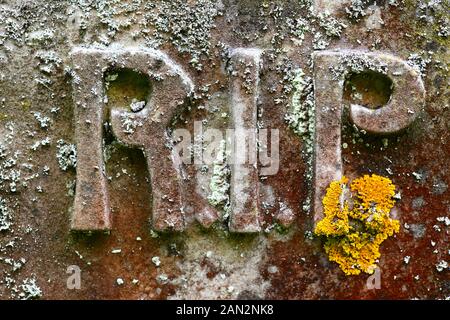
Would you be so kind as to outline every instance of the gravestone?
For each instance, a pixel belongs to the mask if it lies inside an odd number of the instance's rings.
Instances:
[[[361,1],[292,0],[268,1],[227,0],[121,1],[72,1],[8,0],[0,2],[0,299],[376,299],[449,299],[450,283],[448,279],[450,207],[449,140],[450,118],[448,92],[448,1],[417,0]],[[389,216],[400,223],[399,231],[382,243],[374,273],[346,274],[325,253],[323,238],[314,233],[317,223],[325,217],[323,200],[331,183],[345,176],[352,180],[372,173],[387,178],[395,185],[395,205]],[[342,210],[352,198],[343,191],[338,200]]]

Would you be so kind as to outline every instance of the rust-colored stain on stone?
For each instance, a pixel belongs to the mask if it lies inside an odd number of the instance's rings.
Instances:
[[[243,0],[149,1],[5,1],[0,4],[0,299],[448,299],[450,295],[449,267],[450,183],[450,123],[448,79],[449,56],[448,3],[444,1],[414,0],[376,1],[249,1]],[[381,244],[378,273],[347,276],[324,252],[322,239],[313,234],[315,224],[322,216],[321,202],[327,186],[344,175],[352,179],[373,173],[390,179],[396,187],[396,203],[390,216],[400,221],[400,231]],[[226,153],[234,148],[226,136],[227,129],[251,129],[257,139],[251,148],[259,157],[242,165],[219,160],[237,160]],[[201,160],[213,143],[207,133],[216,133],[217,150],[209,163]],[[185,141],[192,142],[182,155],[177,148]],[[246,137],[238,134],[237,141],[245,143]]]

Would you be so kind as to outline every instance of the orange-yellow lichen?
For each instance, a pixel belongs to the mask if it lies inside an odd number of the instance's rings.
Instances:
[[[390,179],[373,174],[371,176],[366,175],[353,181],[348,191],[348,180],[345,176],[341,180],[331,182],[323,199],[324,218],[316,225],[315,234],[326,237],[324,248],[330,260],[338,263],[343,272],[348,275],[356,275],[362,272],[372,274],[376,268],[376,263],[380,255],[379,248],[382,242],[390,236],[399,231],[399,221],[391,219],[389,215],[390,211],[394,205],[395,188]]]

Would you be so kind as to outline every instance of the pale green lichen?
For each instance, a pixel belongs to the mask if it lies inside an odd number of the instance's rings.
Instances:
[[[293,91],[290,109],[285,119],[293,131],[303,139],[303,152],[305,160],[308,164],[308,168],[306,174],[307,182],[311,185],[312,177],[312,156],[314,148],[315,116],[315,110],[313,86],[312,79],[304,74],[303,70],[300,68],[294,72],[294,77],[292,81]],[[303,205],[303,210],[309,214],[311,203],[311,195],[309,195]]]
[[[217,157],[213,165],[213,170],[210,182],[210,192],[208,196],[208,200],[210,204],[217,208],[221,209],[223,212],[223,220],[228,216],[229,202],[229,196],[230,182],[229,184],[230,171],[228,166],[226,162],[226,144],[225,140],[222,140],[219,148]]]
[[[292,82],[293,88],[293,92],[290,111],[285,117],[286,120],[293,131],[304,139],[305,149],[308,154],[312,153],[313,147],[314,119],[314,114],[315,110],[314,105],[314,100],[312,86],[312,79],[304,74],[303,70],[300,68],[295,71],[295,75]]]

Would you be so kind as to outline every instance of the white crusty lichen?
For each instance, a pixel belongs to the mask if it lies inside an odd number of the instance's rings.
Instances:
[[[50,126],[51,120],[49,117],[45,116],[44,116],[39,112],[33,112],[34,118],[39,122],[39,126],[43,129],[46,129]]]
[[[22,291],[19,295],[20,299],[24,300],[37,299],[41,297],[42,295],[42,291],[38,285],[37,286],[36,279],[34,278],[28,278],[23,281],[21,286],[20,286]]]
[[[26,187],[26,180],[28,181],[35,178],[38,175],[33,175],[23,178],[21,167],[26,167],[26,164],[22,163],[21,161],[26,154],[18,147],[13,143],[17,140],[16,134],[15,125],[12,121],[5,124],[6,132],[2,134],[0,145],[0,189],[1,191],[14,193],[19,191],[22,187]]]
[[[321,32],[318,32],[314,34],[313,43],[313,48],[316,50],[322,50],[326,49],[329,45],[330,43],[331,42],[327,40]]]
[[[166,41],[170,41],[180,53],[187,53],[191,56],[190,64],[198,70],[204,69],[201,60],[202,56],[208,56],[210,48],[210,30],[215,27],[214,18],[220,14],[218,7],[219,2],[208,0],[199,0],[192,3],[187,3],[183,0],[173,0],[171,1],[155,3],[149,2],[145,5],[146,14],[145,15],[146,24],[151,25],[155,30],[148,44],[152,46],[157,46]]]
[[[122,131],[125,133],[129,134],[133,134],[138,126],[139,127],[140,127],[144,124],[139,120],[137,120],[135,116],[127,113],[123,113],[122,115],[121,113],[121,123]]]
[[[441,272],[445,270],[449,267],[447,262],[444,260],[442,260],[438,262],[435,267],[438,272]]]
[[[49,137],[47,137],[43,139],[35,142],[30,148],[31,150],[36,151],[39,147],[43,146],[47,146],[50,145],[51,141]]]
[[[240,242],[231,244],[227,242],[220,241],[216,238],[194,235],[186,238],[186,249],[184,253],[185,258],[180,263],[181,274],[171,279],[171,284],[177,285],[177,291],[168,299],[242,299],[242,294],[251,293],[254,298],[263,298],[270,289],[270,282],[263,277],[262,272],[267,262],[267,249],[270,243],[265,235],[256,235],[250,239],[252,245],[244,245]],[[210,277],[207,270],[202,266],[205,262],[215,270],[219,271],[217,275]]]
[[[66,143],[63,139],[59,139],[57,142],[57,150],[56,157],[58,161],[59,167],[64,171],[68,170],[70,168],[76,168],[77,158],[77,153],[76,146],[73,144]]]
[[[311,31],[311,28],[308,21],[306,19],[300,18],[295,19],[289,18],[287,18],[286,21],[289,31],[292,36],[291,40],[295,42],[298,46],[302,45],[304,39],[306,34]]]
[[[167,284],[169,281],[169,277],[165,274],[161,274],[156,277],[156,279],[157,283],[161,285],[163,284]]]
[[[229,202],[229,196],[230,182],[229,184],[230,171],[228,166],[226,162],[226,144],[225,140],[222,140],[218,152],[216,160],[214,161],[212,174],[209,187],[210,187],[210,192],[208,198],[209,203],[215,207],[219,208],[223,210],[224,214],[223,218],[226,218],[228,214]]]
[[[450,225],[450,218],[446,216],[444,216],[446,217],[442,216],[435,219],[439,222],[440,222],[444,223],[447,227],[448,226]]]
[[[307,0],[301,0],[301,7],[307,9],[307,19],[299,19],[297,24],[298,32],[302,35],[307,31],[314,34],[312,43],[314,50],[323,50],[327,48],[332,40],[341,37],[343,32],[349,26],[333,15],[328,10],[322,11],[316,10],[313,1]]]
[[[438,32],[437,33],[439,37],[445,38],[449,37],[450,33],[450,29],[449,24],[447,20],[443,20],[438,28]]]
[[[407,61],[408,65],[409,65],[415,69],[418,73],[422,75],[422,77],[425,76],[427,66],[431,61],[432,60],[428,58],[424,58],[423,55],[422,55],[415,53],[411,53],[413,54],[410,54]]]
[[[15,138],[14,131],[14,123],[7,123],[6,127],[9,132],[4,138],[5,144],[0,144],[0,190],[4,191],[8,191],[13,193],[17,192],[19,187],[24,184],[22,180],[21,182],[22,171],[16,167],[20,164],[22,152],[20,149],[14,148],[14,152],[11,152],[7,145],[11,144]]]
[[[52,42],[55,36],[55,31],[52,29],[41,29],[30,33],[27,38],[27,44],[31,46],[42,44],[44,44]]]
[[[38,51],[35,56],[39,61],[39,70],[45,74],[49,75],[55,73],[55,72],[60,65],[62,65],[62,59],[58,56],[56,52],[52,51]]]
[[[351,0],[350,5],[345,8],[345,10],[349,18],[358,21],[367,14],[365,10],[369,2],[368,0]]]
[[[340,57],[336,65],[330,67],[330,71],[332,75],[334,80],[340,79],[346,72],[357,73],[361,73],[365,71],[371,71],[376,72],[382,74],[387,74],[388,69],[387,64],[383,62],[376,59],[370,58],[363,54],[355,53],[350,53]]]
[[[0,199],[0,232],[3,231],[5,231],[9,229],[11,225],[11,216],[10,211],[6,204],[6,202],[1,196]]]
[[[0,262],[2,262],[5,264],[10,266],[12,272],[15,272],[19,270],[25,265],[26,261],[26,259],[25,258],[21,258],[17,260],[10,258],[6,258],[0,257]]]
[[[142,110],[145,106],[146,102],[144,101],[138,101],[137,99],[133,99],[130,105],[130,108],[132,112],[138,112]]]
[[[159,267],[161,264],[160,258],[157,256],[153,256],[151,260],[153,264],[157,267]]]
[[[317,16],[318,22],[320,27],[324,30],[326,35],[330,37],[335,37],[339,38],[341,35],[343,31],[347,26],[346,24],[340,21],[331,15],[329,12],[325,11],[326,12],[320,12]]]

